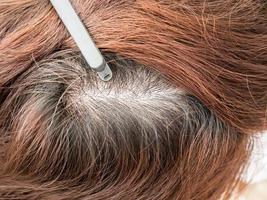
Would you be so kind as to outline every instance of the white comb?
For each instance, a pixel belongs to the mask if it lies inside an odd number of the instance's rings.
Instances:
[[[112,77],[112,72],[101,53],[94,42],[84,25],[75,11],[71,3],[67,0],[49,0],[52,4],[58,15],[71,35],[81,52],[83,56],[91,68],[96,71],[100,78],[104,81],[109,81]]]

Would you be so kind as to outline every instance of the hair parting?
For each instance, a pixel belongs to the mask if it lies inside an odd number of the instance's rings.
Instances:
[[[266,0],[186,0],[182,1],[162,0],[115,0],[88,0],[84,1],[72,0],[71,2],[113,71],[113,78],[107,82],[101,81],[94,72],[86,69],[87,64],[48,0],[1,0],[0,5],[0,199],[51,199],[60,200],[75,199],[98,200],[112,199],[117,200],[209,200],[229,199],[232,192],[240,182],[253,146],[253,134],[266,129],[267,73],[267,17]]]

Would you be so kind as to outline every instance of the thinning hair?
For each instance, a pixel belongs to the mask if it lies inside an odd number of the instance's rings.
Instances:
[[[266,49],[267,39],[266,2],[259,0],[174,1],[168,0],[129,1],[123,0],[71,1],[110,65],[114,74],[111,81],[103,82],[91,71],[86,69],[86,63],[63,25],[47,0],[2,0],[0,4],[0,162],[0,199],[73,199],[102,200],[106,199],[131,200],[216,200],[222,198],[227,199],[238,183],[251,153],[253,133],[263,130],[266,126],[267,53]]]

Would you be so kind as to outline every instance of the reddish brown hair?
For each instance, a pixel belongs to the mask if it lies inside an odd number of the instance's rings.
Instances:
[[[0,4],[0,82],[1,91],[0,102],[1,141],[4,141],[1,159],[3,164],[0,183],[0,194],[7,198],[19,197],[27,199],[45,198],[50,199],[182,199],[216,199],[227,196],[238,182],[250,152],[251,134],[266,128],[267,50],[267,30],[266,3],[262,0],[173,1],[169,0],[128,1],[124,0],[71,1],[99,47],[113,67],[115,78],[109,83],[102,83],[90,72],[85,71],[83,67],[84,63],[73,41],[48,1],[19,0],[3,0]],[[138,97],[138,101],[129,101]]]

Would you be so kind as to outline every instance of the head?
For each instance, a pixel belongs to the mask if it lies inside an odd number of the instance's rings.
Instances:
[[[266,46],[266,12],[264,1],[248,1],[244,4],[240,1],[160,1],[71,1],[113,70],[113,79],[108,82],[101,81],[94,72],[87,70],[86,63],[54,11],[48,1],[17,0],[5,0],[0,6],[0,59],[0,81],[1,91],[0,114],[1,160],[0,196],[7,198],[42,199],[129,199],[137,200],[172,199],[211,199],[227,198],[240,180],[240,176],[247,162],[251,148],[252,134],[265,128],[266,92],[267,85]]]

